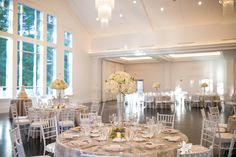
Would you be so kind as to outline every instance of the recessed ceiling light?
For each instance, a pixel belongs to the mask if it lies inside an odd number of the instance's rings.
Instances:
[[[179,54],[169,54],[170,57],[175,58],[190,57],[197,57],[212,56],[217,56],[221,55],[221,52],[217,51],[218,52],[214,52],[202,53],[193,53]]]
[[[119,17],[122,18],[123,16],[123,14],[119,14]]]
[[[120,59],[127,60],[127,61],[138,60],[147,60],[152,59],[152,57],[146,56],[142,57],[120,57]]]
[[[163,12],[164,11],[164,7],[161,7],[160,10],[161,11]]]
[[[202,1],[198,1],[198,4],[199,6],[202,5]]]
[[[133,0],[133,4],[136,4],[138,2],[135,0]]]

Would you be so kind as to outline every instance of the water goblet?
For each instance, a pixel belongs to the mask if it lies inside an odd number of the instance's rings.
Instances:
[[[113,115],[109,115],[109,120],[112,126],[114,120]]]

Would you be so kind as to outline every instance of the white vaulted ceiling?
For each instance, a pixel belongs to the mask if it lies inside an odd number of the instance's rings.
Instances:
[[[112,19],[109,23],[108,27],[102,28],[99,22],[96,21],[97,13],[94,0],[67,0],[83,25],[91,35],[92,37],[91,53],[103,53],[117,51],[118,53],[123,52],[123,54],[128,54],[124,51],[133,51],[141,49],[143,50],[150,49],[159,53],[163,53],[163,49],[172,48],[171,51],[175,51],[175,47],[178,47],[195,46],[205,47],[205,45],[217,45],[214,50],[218,50],[217,47],[219,47],[217,44],[221,45],[227,43],[233,44],[233,49],[235,48],[236,38],[236,13],[225,16],[223,16],[222,7],[218,0],[201,0],[202,5],[198,5],[199,0],[137,0],[135,5],[132,0],[115,0],[115,7],[112,13]],[[164,7],[164,12],[160,11],[161,7]],[[123,18],[120,18],[120,14],[122,14]]]

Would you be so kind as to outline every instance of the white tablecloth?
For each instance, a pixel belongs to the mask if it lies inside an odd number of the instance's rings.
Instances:
[[[85,137],[82,132],[78,131],[74,128],[74,129],[67,131],[62,134],[60,134],[57,140],[56,144],[55,153],[55,157],[80,157],[82,152],[89,154],[98,155],[104,155],[108,156],[112,155],[123,156],[130,156],[135,157],[139,156],[152,157],[176,157],[176,152],[179,147],[179,143],[184,140],[187,141],[188,139],[184,134],[178,131],[178,132],[170,134],[171,133],[161,133],[151,138],[142,138],[146,141],[141,141],[139,142],[135,141],[123,142],[121,143],[113,142],[111,138],[105,141],[99,141],[95,138]],[[112,145],[118,145],[125,149],[122,151],[109,151],[104,149]],[[142,136],[142,132],[144,132],[146,128],[144,127],[140,127],[140,139]],[[178,139],[173,142],[166,140],[167,138],[174,139]],[[154,147],[150,148],[148,142],[154,144]]]

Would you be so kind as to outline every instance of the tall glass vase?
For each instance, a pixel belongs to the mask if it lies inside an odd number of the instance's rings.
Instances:
[[[62,90],[58,89],[60,90],[57,90],[57,95],[58,93],[57,98],[57,102],[59,106],[61,104]]]
[[[118,93],[117,96],[117,109],[118,123],[119,126],[123,126],[124,114],[123,116],[124,110],[124,101],[125,95],[121,93]]]

